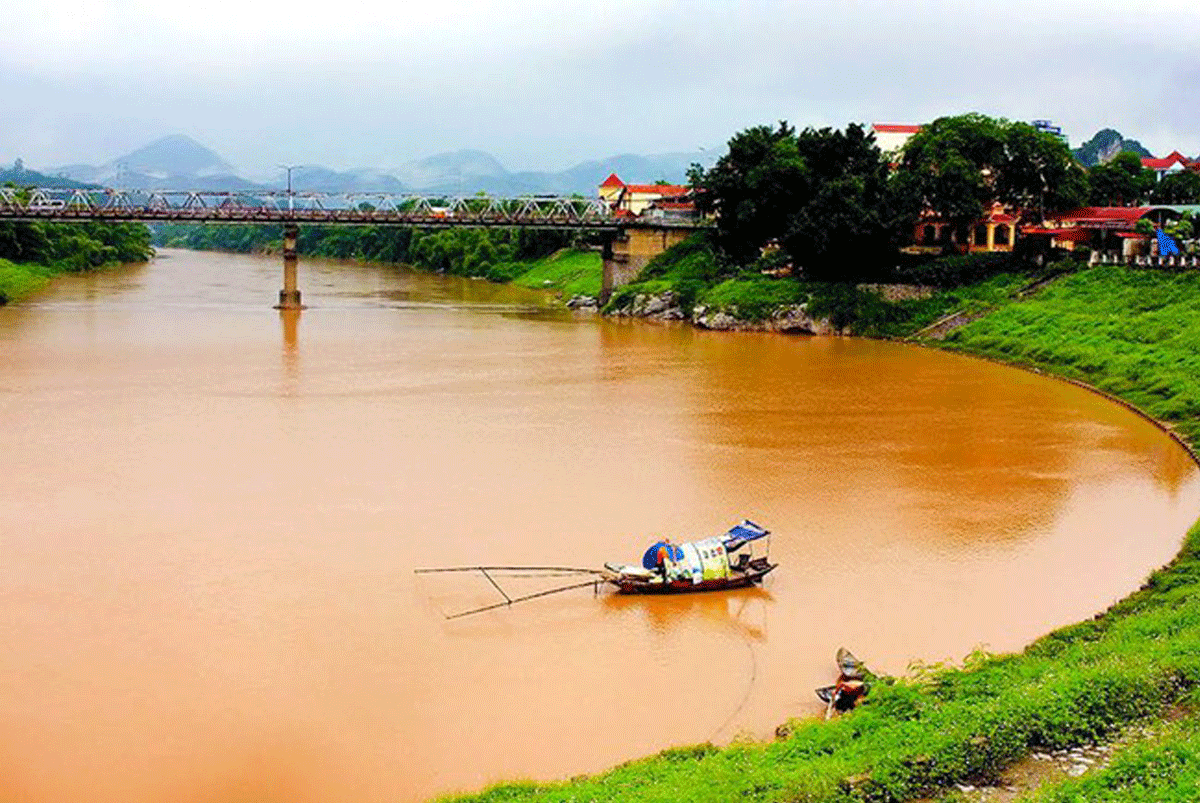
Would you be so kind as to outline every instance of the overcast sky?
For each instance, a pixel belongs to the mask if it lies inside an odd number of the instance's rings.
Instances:
[[[32,167],[105,162],[166,134],[187,133],[246,173],[264,173],[280,162],[389,167],[442,151],[470,148],[492,152],[510,169],[557,169],[612,154],[722,149],[731,134],[751,125],[785,119],[800,127],[879,122],[920,122],[968,110],[1023,120],[1046,117],[1062,125],[1074,146],[1110,126],[1162,156],[1177,148],[1190,156],[1200,154],[1200,2],[1190,0],[1052,2],[721,0],[438,0],[322,0],[60,0],[6,4],[0,36],[0,162],[22,157]]]

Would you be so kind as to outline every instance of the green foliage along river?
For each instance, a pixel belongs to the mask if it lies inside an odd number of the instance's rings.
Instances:
[[[135,224],[16,222],[0,222],[0,304],[25,296],[43,286],[55,275],[68,272],[81,272],[112,264],[144,261],[151,254],[149,230],[144,226]]]

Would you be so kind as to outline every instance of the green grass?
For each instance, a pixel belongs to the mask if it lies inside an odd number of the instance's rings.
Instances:
[[[780,306],[802,303],[808,300],[809,294],[802,283],[790,280],[758,276],[728,279],[699,294],[696,303],[717,309],[736,310],[740,318],[759,322],[769,317],[772,311]]]
[[[23,263],[14,263],[0,258],[0,305],[23,298],[44,287],[55,273],[53,269],[42,265]]]
[[[1193,715],[1182,721],[1169,725],[1145,742],[1133,744],[1116,754],[1107,767],[1083,777],[1049,785],[1021,799],[1030,803],[1193,803],[1200,798],[1200,718]]]
[[[603,268],[600,254],[593,251],[563,250],[532,263],[513,263],[519,268],[526,268],[510,280],[515,284],[526,287],[558,290],[565,300],[577,295],[598,297],[601,290]]]
[[[1154,417],[1168,423],[1193,442],[1200,441],[1200,275],[1194,272],[1175,274],[1113,266],[1098,266],[1060,279],[1030,299],[1007,303],[995,312],[952,333],[947,339],[948,347],[1031,366],[1087,382],[1135,404]]]

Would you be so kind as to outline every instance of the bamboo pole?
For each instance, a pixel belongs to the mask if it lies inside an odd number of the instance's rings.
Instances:
[[[531,594],[517,598],[509,599],[505,601],[450,615],[444,616],[448,620],[455,619],[482,612],[512,605],[516,603],[570,590],[596,585],[597,581],[589,580],[585,582]]]

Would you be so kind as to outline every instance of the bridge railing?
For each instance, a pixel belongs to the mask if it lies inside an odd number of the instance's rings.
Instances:
[[[663,222],[617,216],[604,199],[545,195],[532,195],[507,198],[483,195],[463,196],[369,192],[343,193],[256,191],[202,191],[102,189],[0,188],[0,219],[262,223],[271,222],[428,225],[435,226],[521,226],[613,228],[642,225],[663,226]],[[698,221],[671,221],[670,226],[703,225]]]

